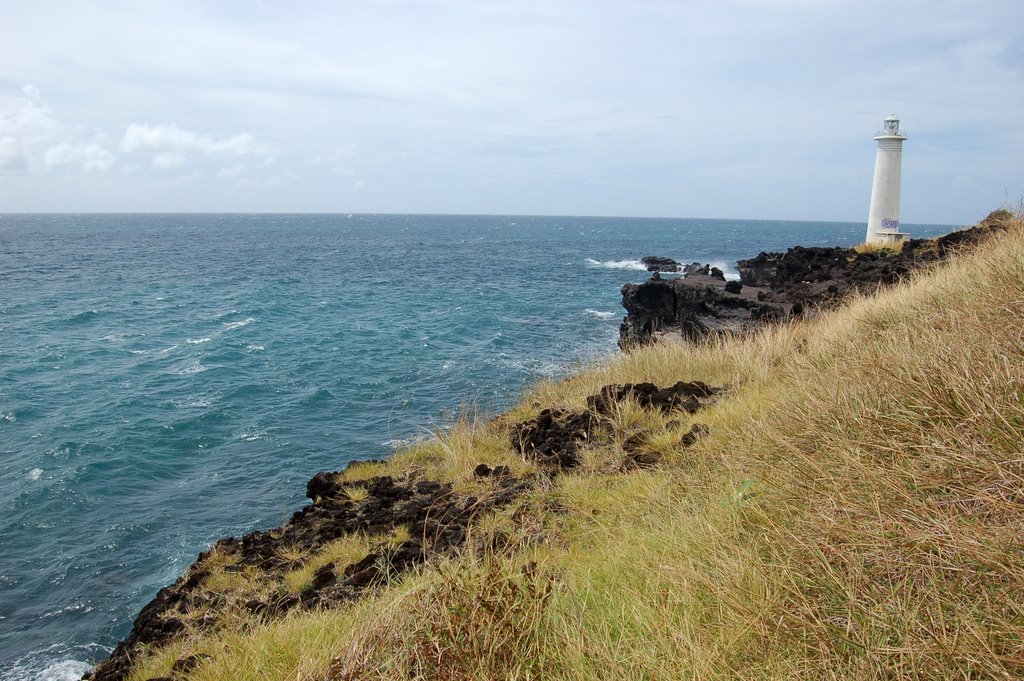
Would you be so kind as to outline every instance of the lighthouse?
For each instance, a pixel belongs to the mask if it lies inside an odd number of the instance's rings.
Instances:
[[[902,144],[906,137],[899,129],[899,119],[895,114],[891,114],[883,120],[883,129],[877,132],[874,138],[878,143],[869,211],[866,239],[867,244],[898,244],[904,241],[910,234],[899,231],[901,166]]]

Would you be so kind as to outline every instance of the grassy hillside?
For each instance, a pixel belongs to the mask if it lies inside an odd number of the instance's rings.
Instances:
[[[452,479],[459,494],[483,497],[496,491],[494,479],[473,476],[477,463],[504,464],[521,476],[535,469],[512,451],[507,427],[548,407],[582,408],[586,398],[610,383],[699,380],[728,389],[713,405],[694,414],[653,412],[625,401],[607,418],[608,431],[586,444],[579,469],[553,476],[537,475],[531,489],[510,505],[476,519],[465,551],[433,561],[346,607],[266,619],[248,613],[241,604],[260,589],[302,590],[319,566],[402,537],[354,537],[324,547],[275,584],[255,572],[214,569],[207,585],[237,605],[212,629],[200,630],[140,660],[132,679],[170,675],[177,659],[175,678],[204,679],[869,679],[1008,679],[1024,677],[1024,224],[1019,216],[997,239],[897,287],[809,320],[699,347],[649,346],[563,381],[540,384],[510,413],[492,421],[467,415],[445,432],[387,462],[350,468],[347,478],[386,474]],[[622,472],[623,444],[631,439],[662,459],[654,468]],[[698,421],[710,434],[685,448],[679,440]]]

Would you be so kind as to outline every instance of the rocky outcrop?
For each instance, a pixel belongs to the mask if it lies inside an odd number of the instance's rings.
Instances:
[[[854,292],[868,293],[901,280],[916,268],[941,260],[957,250],[972,246],[1007,225],[1009,211],[995,211],[975,227],[932,239],[911,239],[898,250],[879,249],[860,252],[854,249],[837,247],[794,247],[783,253],[763,252],[753,258],[738,261],[739,282],[726,282],[720,271],[698,263],[685,266],[683,279],[663,280],[656,276],[643,284],[627,284],[622,289],[622,303],[628,312],[620,327],[619,346],[625,350],[668,336],[690,341],[717,333],[742,333],[767,323],[785,320],[838,303]]]
[[[575,412],[564,409],[544,409],[538,416],[513,426],[510,432],[510,439],[513,447],[529,460],[561,469],[570,469],[576,467],[579,462],[577,452],[580,445],[588,440],[598,423],[595,416],[591,411]]]
[[[669,258],[654,256],[646,256],[641,259],[641,263],[646,266],[648,272],[659,272],[674,273],[682,271],[682,265],[673,259]]]
[[[674,334],[685,340],[695,340],[712,333],[735,332],[762,325],[766,322],[788,319],[793,313],[791,302],[771,298],[767,289],[754,286],[736,286],[734,282],[727,282],[720,270],[713,272],[707,265],[693,270],[683,278],[669,279],[653,278],[642,284],[626,284],[622,289],[622,303],[628,313],[620,327],[619,347],[625,350],[650,342],[662,334]]]
[[[1005,225],[1005,216],[996,211],[972,229],[958,231],[932,239],[910,239],[898,251],[883,249],[861,252],[850,248],[794,247],[783,253],[762,253],[751,259],[737,261],[741,284],[769,289],[778,298],[783,298],[806,306],[823,307],[836,303],[855,291],[868,294],[882,287],[894,284],[919,267],[942,260],[957,250],[974,245]]]
[[[707,399],[721,392],[720,388],[713,387],[701,381],[686,382],[681,380],[672,386],[662,389],[652,383],[624,384],[616,384],[605,386],[598,394],[588,397],[586,401],[589,410],[595,414],[604,416],[612,413],[616,405],[627,399],[635,400],[641,407],[661,410],[664,414],[680,408],[691,414],[702,407]]]
[[[339,480],[340,471],[319,473],[307,483],[307,496],[314,501],[300,510],[280,529],[252,532],[239,539],[231,537],[218,541],[210,551],[204,552],[177,582],[163,589],[140,612],[128,637],[117,645],[110,657],[84,678],[94,681],[122,681],[131,671],[132,659],[142,646],[161,646],[173,640],[187,628],[178,614],[187,610],[203,610],[207,613],[189,626],[200,630],[218,627],[226,604],[223,596],[205,588],[204,583],[211,573],[208,560],[213,555],[230,562],[230,571],[256,570],[268,584],[280,579],[286,571],[297,568],[328,543],[351,534],[377,535],[405,526],[409,538],[395,545],[383,544],[349,565],[330,563],[319,568],[307,588],[296,594],[282,589],[273,597],[255,597],[244,603],[247,612],[265,617],[279,617],[296,608],[310,609],[332,607],[356,599],[364,592],[436,554],[464,544],[470,522],[477,514],[508,504],[533,482],[527,478],[519,478],[481,464],[494,480],[495,491],[483,498],[456,495],[450,482],[382,476],[354,482]]]
[[[514,425],[510,428],[509,435],[512,446],[527,460],[535,461],[555,471],[576,468],[580,463],[579,450],[596,435],[611,436],[610,418],[622,401],[631,400],[644,409],[656,409],[666,414],[678,411],[693,414],[711,402],[723,389],[698,381],[681,381],[667,388],[660,388],[653,383],[615,384],[605,386],[596,394],[586,398],[587,409],[579,412],[562,409],[545,409],[535,417]],[[660,456],[641,450],[645,435],[639,434],[627,438],[622,445],[627,456],[622,470],[651,467],[660,461]],[[706,425],[696,424],[680,439],[680,447],[689,447],[708,431]]]

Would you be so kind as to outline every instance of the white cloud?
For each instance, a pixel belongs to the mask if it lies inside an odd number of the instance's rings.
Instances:
[[[116,157],[110,152],[98,143],[72,144],[66,142],[52,146],[45,151],[44,157],[47,167],[51,167],[63,165],[78,165],[84,172],[101,172],[109,169],[116,163]]]
[[[172,123],[152,125],[144,124],[132,124],[128,126],[120,144],[121,151],[127,153],[154,153],[152,163],[155,168],[178,168],[185,164],[189,154],[214,155],[230,155],[241,156],[267,154],[268,147],[258,144],[250,133],[241,133],[219,139],[185,130]]]
[[[33,173],[43,173],[58,166],[75,167],[84,172],[101,172],[109,169],[116,163],[116,157],[102,143],[102,136],[97,135],[90,141],[81,141],[77,132],[62,124],[54,112],[43,100],[40,89],[31,84],[21,87],[21,96],[0,98],[0,169],[0,173],[11,175],[25,175]]]
[[[367,186],[366,182],[360,180],[353,184],[352,191],[357,193],[364,191]]]
[[[152,167],[160,169],[173,169],[182,167],[185,164],[186,158],[184,154],[178,151],[165,151],[155,155],[152,160]]]
[[[11,175],[17,175],[26,174],[29,170],[29,159],[19,143],[15,138],[8,136],[0,137],[0,174]]]

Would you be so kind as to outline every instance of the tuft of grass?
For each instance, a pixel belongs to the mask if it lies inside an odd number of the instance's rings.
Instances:
[[[542,564],[490,557],[484,559],[440,564],[434,578],[426,582],[410,601],[413,609],[390,609],[350,645],[345,654],[334,661],[326,677],[329,681],[347,681],[357,679],[472,679],[482,681],[498,679],[542,678],[548,665],[541,639],[547,606],[552,596],[554,579]]]
[[[339,474],[338,478],[339,482],[358,482],[382,475],[386,475],[389,468],[388,463],[383,463],[375,461],[361,461],[351,463]]]
[[[344,495],[349,501],[356,502],[362,501],[368,497],[369,491],[364,487],[349,487],[344,490]]]
[[[282,583],[289,592],[297,594],[309,587],[316,572],[325,565],[332,563],[342,567],[360,560],[371,551],[372,546],[381,539],[374,540],[362,534],[352,534],[331,542],[325,545],[318,551],[306,559],[301,566],[288,571],[283,575]]]

